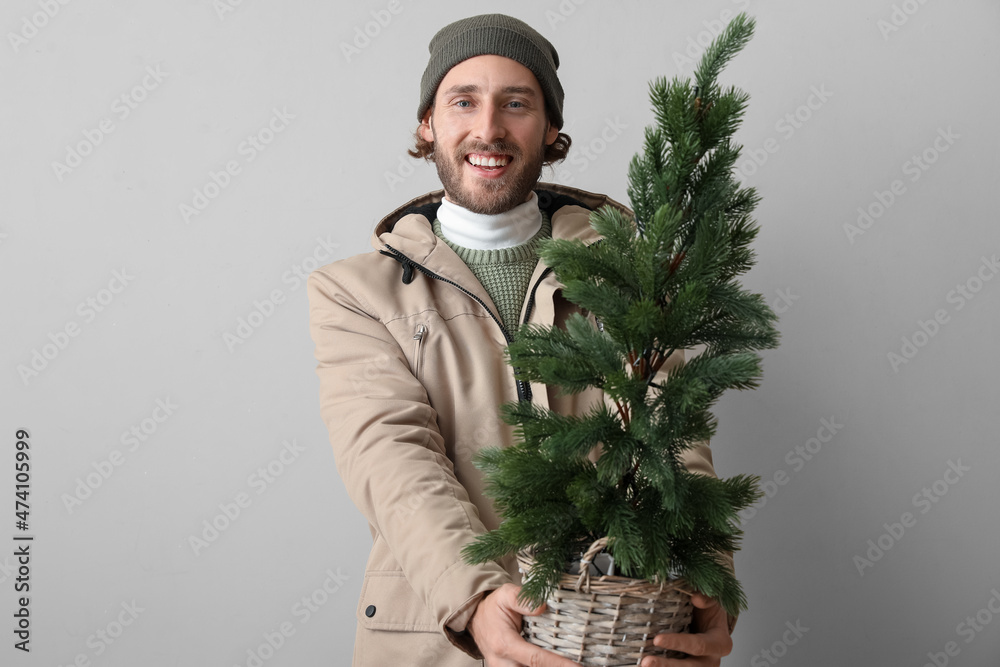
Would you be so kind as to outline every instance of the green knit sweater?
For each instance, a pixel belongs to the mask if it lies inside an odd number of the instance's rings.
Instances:
[[[440,223],[436,218],[433,224],[433,231],[443,241],[463,260],[483,286],[494,302],[505,328],[512,336],[519,323],[520,312],[531,277],[538,260],[538,245],[544,239],[551,237],[551,225],[547,215],[543,210],[541,227],[537,233],[525,243],[507,248],[491,250],[470,249],[456,245],[443,236]]]

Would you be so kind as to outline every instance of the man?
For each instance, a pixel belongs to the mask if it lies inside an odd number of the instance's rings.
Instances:
[[[576,308],[561,297],[559,283],[537,258],[537,244],[546,237],[598,240],[588,223],[588,211],[605,204],[621,206],[604,196],[538,182],[542,166],[564,157],[571,141],[561,132],[563,92],[556,73],[559,55],[545,38],[519,20],[493,13],[446,25],[430,42],[430,59],[421,82],[416,155],[434,161],[444,189],[416,198],[382,219],[371,239],[376,251],[319,268],[309,279],[311,331],[316,346],[322,415],[330,430],[338,469],[352,498],[369,521],[373,542],[359,605],[354,660],[355,666],[426,665],[435,667],[508,666],[569,667],[575,663],[523,641],[520,636],[521,616],[541,612],[518,605],[515,562],[470,566],[463,561],[460,550],[476,536],[500,523],[471,459],[482,447],[511,444],[513,432],[496,418],[500,403],[528,399],[568,414],[581,412],[601,398],[588,393],[563,397],[555,389],[515,381],[502,353],[519,323],[560,324]],[[644,666],[715,665],[731,650],[731,621],[714,601],[696,595],[696,619],[691,635],[659,635],[655,643],[691,654],[686,661],[644,658]],[[706,446],[690,451],[688,469],[714,476],[710,452]]]

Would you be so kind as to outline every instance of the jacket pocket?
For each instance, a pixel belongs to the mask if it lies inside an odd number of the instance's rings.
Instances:
[[[426,607],[409,584],[402,572],[396,571],[373,571],[366,573],[357,610],[357,618],[360,625],[367,629],[419,632],[438,632],[439,628],[435,617]]]
[[[414,345],[412,359],[412,365],[413,375],[419,379],[422,355],[424,344],[424,340],[428,330],[426,324],[419,324],[413,336]]]

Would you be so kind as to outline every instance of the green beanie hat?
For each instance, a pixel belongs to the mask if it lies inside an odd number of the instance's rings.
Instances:
[[[556,73],[559,63],[558,55],[554,47],[546,38],[522,21],[502,14],[486,14],[460,20],[445,26],[432,39],[429,45],[430,59],[421,79],[421,93],[417,116],[421,122],[427,110],[432,105],[438,86],[449,70],[462,61],[480,55],[497,55],[509,58],[523,65],[535,75],[544,94],[547,116],[556,128],[563,126],[562,109],[564,93]]]

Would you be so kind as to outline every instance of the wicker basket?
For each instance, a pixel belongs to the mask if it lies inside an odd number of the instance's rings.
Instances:
[[[555,652],[586,666],[615,666],[638,665],[644,656],[686,657],[678,653],[653,646],[654,635],[663,632],[686,632],[692,617],[691,593],[685,589],[683,579],[660,583],[618,576],[591,577],[589,566],[594,557],[606,546],[607,538],[602,538],[591,546],[581,560],[579,575],[564,574],[559,585],[546,602],[547,611],[537,616],[524,616],[522,633],[529,642]],[[533,562],[530,553],[518,553],[518,562],[522,572],[528,572]]]

